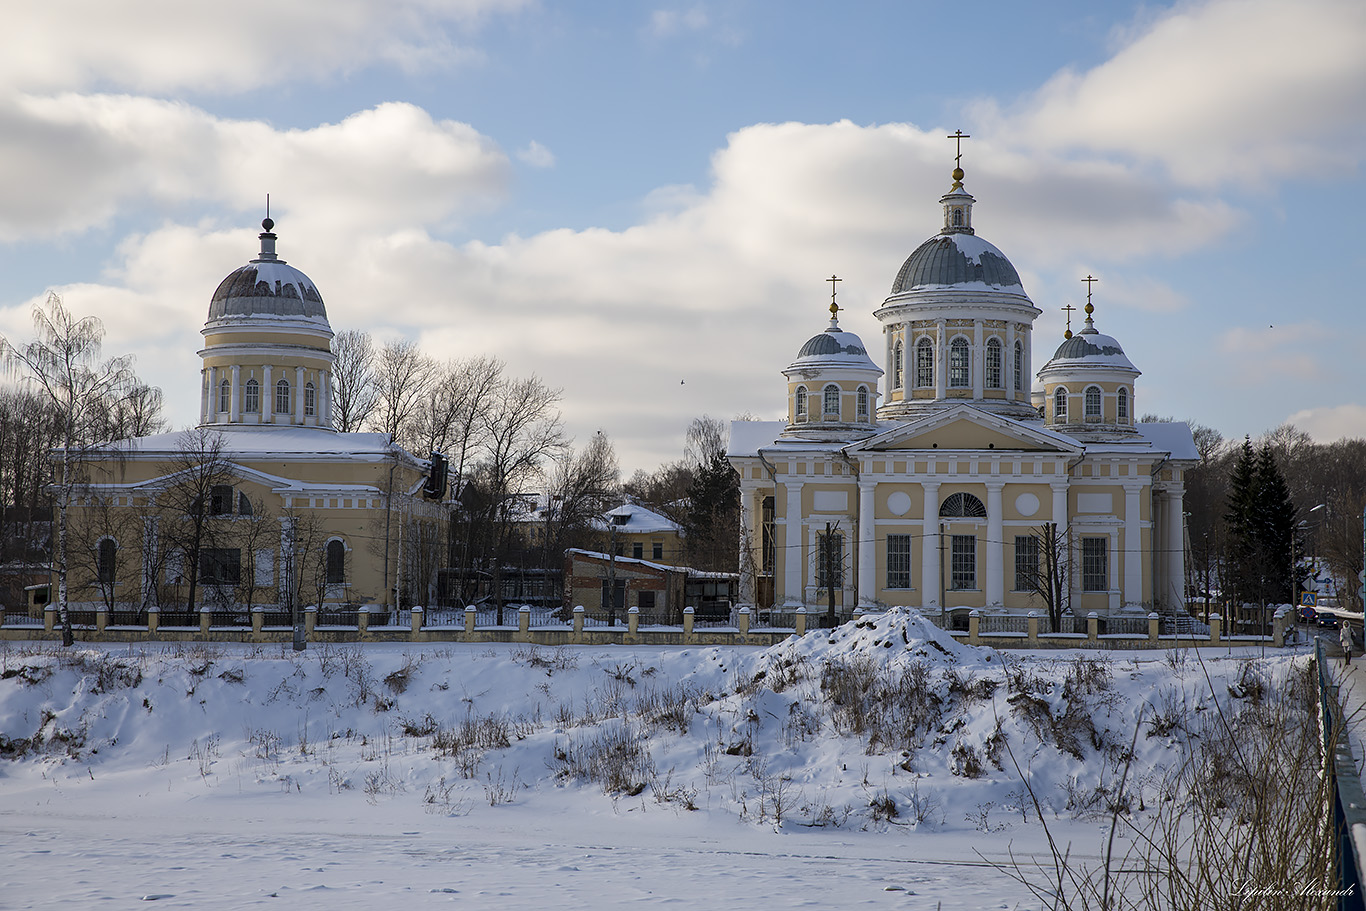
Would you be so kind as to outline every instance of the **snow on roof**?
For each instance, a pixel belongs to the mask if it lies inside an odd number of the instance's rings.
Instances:
[[[695,578],[734,581],[739,579],[738,573],[731,573],[700,570],[684,566],[660,563],[637,558],[632,558],[619,556],[613,557],[609,554],[577,548],[568,548],[565,553],[613,561],[617,563],[637,565],[661,571],[674,572],[683,572],[689,576]]]
[[[1169,453],[1172,459],[1198,461],[1200,456],[1188,424],[1184,422],[1156,422],[1135,424],[1135,428],[1139,434],[1149,441],[1156,450]]]
[[[342,433],[322,428],[287,426],[262,425],[214,428],[223,438],[224,456],[256,458],[272,457],[291,458],[379,460],[397,452],[415,463],[421,461],[390,441],[389,435],[384,433]],[[162,458],[179,452],[191,442],[194,431],[176,431],[121,441],[108,447],[133,457]]]
[[[639,505],[627,503],[606,512],[600,524],[602,528],[615,527],[625,533],[681,533],[682,529],[680,525],[664,516]],[[613,516],[627,516],[626,521],[622,523],[611,521]]]

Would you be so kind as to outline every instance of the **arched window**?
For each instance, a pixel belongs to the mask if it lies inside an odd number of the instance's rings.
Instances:
[[[1092,386],[1086,387],[1084,395],[1084,420],[1089,421],[1100,421],[1102,417],[1102,392],[1099,386]]]
[[[209,516],[231,515],[233,511],[234,490],[230,485],[214,485],[210,490]]]
[[[243,409],[245,413],[260,413],[260,389],[259,384],[256,379],[252,378],[246,382]]]
[[[926,388],[934,386],[934,355],[933,344],[928,337],[921,337],[917,343],[916,352],[916,386]]]
[[[1014,378],[1014,390],[1023,392],[1023,345],[1018,339],[1014,346],[1014,362],[1013,366]]]
[[[327,542],[326,553],[326,583],[330,585],[339,585],[345,583],[345,545],[340,539],[334,539]]]
[[[985,386],[994,389],[1002,388],[1003,382],[1002,359],[1002,351],[1000,341],[995,337],[988,339],[986,347],[985,370]]]
[[[839,419],[840,413],[840,391],[837,385],[831,384],[824,387],[823,394],[823,415],[834,415],[836,419]]]
[[[316,414],[316,390],[313,383],[308,383],[305,387],[305,416],[313,416]]]
[[[1122,424],[1127,424],[1129,420],[1129,400],[1127,388],[1119,387],[1117,394],[1117,421]]]
[[[803,385],[796,388],[795,397],[795,413],[798,419],[804,419],[807,414],[807,390]]]
[[[290,383],[285,379],[280,379],[275,386],[275,405],[274,409],[276,414],[289,414],[291,409]]]
[[[115,582],[116,574],[116,563],[117,545],[114,539],[106,537],[99,541],[97,548],[97,582],[102,585],[111,585]]]
[[[939,518],[986,518],[986,510],[980,499],[968,493],[959,492],[950,495],[942,503],[939,512]]]
[[[953,226],[963,226],[963,211],[960,207],[953,210]]]
[[[860,386],[857,391],[856,403],[857,415],[858,419],[865,420],[869,417],[868,391],[866,387]]]
[[[971,385],[970,372],[970,355],[969,342],[964,338],[958,337],[953,339],[950,346],[949,361],[949,386],[954,387],[966,387]]]
[[[231,407],[231,387],[228,380],[224,378],[219,385],[218,396],[218,406],[217,410],[220,412],[229,412]]]
[[[1054,423],[1067,423],[1067,391],[1065,387],[1060,386],[1055,389],[1054,398]]]
[[[894,388],[902,388],[903,384],[903,348],[902,344],[899,340],[894,346],[893,359],[893,384]]]
[[[239,492],[238,497],[238,514],[244,516],[253,516],[253,508],[250,500],[245,492]]]

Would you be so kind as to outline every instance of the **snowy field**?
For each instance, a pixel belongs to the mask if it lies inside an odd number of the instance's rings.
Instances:
[[[1037,908],[1041,903],[996,865],[1051,863],[1029,783],[1053,835],[1081,863],[1097,864],[1111,822],[1107,807],[1126,768],[1125,817],[1139,820],[1164,798],[1164,774],[1215,700],[1237,701],[1255,684],[1276,685],[1304,661],[1284,653],[1263,659],[1230,652],[1005,653],[960,645],[909,611],[895,611],[766,649],[491,645],[310,646],[303,654],[265,646],[0,646],[0,908],[200,908],[602,908],[647,901],[679,908]]]

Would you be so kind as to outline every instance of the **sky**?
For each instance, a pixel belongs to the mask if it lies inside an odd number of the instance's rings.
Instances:
[[[1236,438],[1291,421],[1320,441],[1366,434],[1360,375],[1366,127],[1366,5],[1356,0],[1214,0],[1173,3],[853,2],[742,0],[658,5],[507,0],[348,0],[190,4],[169,0],[7,2],[0,72],[0,334],[29,339],[31,307],[56,290],[74,312],[104,321],[106,354],[134,353],[140,376],[163,389],[173,428],[197,422],[200,331],[217,282],[255,256],[268,193],[281,256],[318,283],[334,330],[365,329],[381,340],[411,339],[437,359],[491,355],[561,391],[565,426],[580,444],[601,429],[615,444],[625,475],[679,458],[693,417],[785,417],[785,368],[805,341],[828,324],[829,275],[840,275],[841,324],[880,353],[881,328],[873,317],[906,255],[939,229],[955,148],[946,135],[959,129],[976,230],[1010,257],[1041,314],[1034,326],[1035,370],[1063,337],[1063,305],[1085,303],[1084,276],[1094,274],[1097,328],[1118,338],[1139,370],[1135,410],[1197,421]]]

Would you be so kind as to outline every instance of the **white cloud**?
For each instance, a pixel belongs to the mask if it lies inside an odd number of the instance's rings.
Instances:
[[[1063,71],[1007,113],[987,102],[977,110],[992,132],[1014,145],[1057,152],[1084,150],[1093,154],[1123,156],[1138,163],[1157,163],[1179,180],[1194,186],[1217,187],[1229,181],[1256,182],[1352,167],[1359,159],[1366,128],[1366,5],[1356,0],[1218,0],[1201,4],[1180,4],[1168,14],[1154,18],[1147,14],[1131,42],[1103,64],[1085,72]]]
[[[299,78],[316,80],[383,62],[404,69],[450,66],[478,56],[458,43],[459,34],[474,27],[485,17],[526,7],[531,0],[330,0],[326,3],[279,3],[274,0],[237,0],[231,3],[203,3],[178,0],[123,0],[117,3],[91,3],[84,0],[49,0],[17,6],[6,24],[9,39],[0,61],[0,86],[41,91],[110,87],[155,93],[183,90],[237,92]]]
[[[1366,406],[1355,404],[1319,407],[1298,411],[1290,415],[1286,420],[1311,437],[1317,442],[1326,443],[1345,438],[1366,439]]]
[[[687,32],[699,32],[709,25],[710,20],[705,8],[699,5],[683,10],[670,10],[662,9],[653,11],[650,18],[650,32],[658,37],[668,37]]]
[[[424,110],[405,103],[388,103],[312,129],[280,131],[262,122],[222,120],[186,104],[130,96],[65,94],[53,97],[22,96],[9,105],[0,100],[0,172],[24,177],[0,183],[0,240],[49,235],[85,229],[101,223],[129,202],[158,205],[212,202],[238,208],[257,206],[272,191],[282,211],[303,210],[344,223],[389,227],[440,222],[471,208],[484,208],[501,196],[508,171],[506,158],[493,142],[464,123],[433,120]]]
[[[516,153],[518,159],[532,167],[539,168],[550,168],[554,166],[556,160],[554,155],[548,148],[533,139],[527,146]]]

